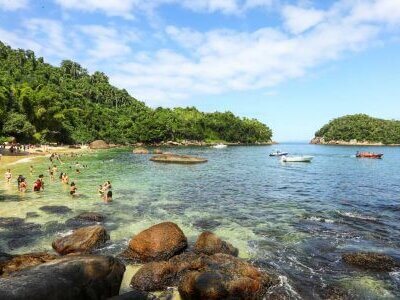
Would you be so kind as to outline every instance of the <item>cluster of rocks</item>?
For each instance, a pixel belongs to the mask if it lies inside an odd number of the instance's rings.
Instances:
[[[166,290],[170,287],[177,287],[181,299],[263,299],[268,295],[267,299],[280,299],[274,290],[280,283],[277,275],[259,269],[245,260],[238,258],[239,250],[208,230],[200,234],[194,245],[189,245],[185,233],[173,222],[164,222],[153,226],[133,236],[127,248],[118,258],[92,254],[107,243],[110,237],[105,228],[98,223],[104,221],[104,216],[97,213],[83,213],[71,219],[82,225],[67,235],[59,237],[53,241],[52,246],[57,254],[43,252],[14,255],[0,253],[0,299],[108,299],[156,299],[152,292]],[[400,266],[395,259],[387,255],[369,252],[355,252],[342,254],[342,261],[350,266],[370,271],[391,272]],[[124,262],[144,263],[130,280],[131,292],[118,296],[125,269]],[[342,291],[337,291],[331,295],[339,295]],[[15,223],[19,220],[10,220]]]
[[[156,162],[166,163],[183,164],[194,164],[203,163],[207,162],[207,159],[202,158],[193,156],[172,154],[172,153],[168,154],[164,153],[165,154],[156,155],[150,158],[151,161]]]
[[[310,144],[323,145],[340,145],[359,146],[383,146],[384,144],[380,142],[360,141],[356,140],[358,139],[353,139],[348,141],[340,140],[332,140],[326,141],[324,137],[314,137],[310,142]]]

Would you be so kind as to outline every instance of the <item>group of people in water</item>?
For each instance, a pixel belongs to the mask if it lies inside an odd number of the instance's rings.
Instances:
[[[101,185],[99,187],[98,192],[101,197],[106,204],[112,201],[112,186],[110,181],[106,181]],[[80,196],[77,192],[78,188],[74,181],[70,182],[68,174],[64,172],[60,172],[59,178],[62,183],[69,186],[69,194],[73,197]],[[33,184],[32,190],[35,192],[39,192],[44,191],[44,175],[40,174]],[[23,175],[19,175],[17,179],[18,189],[21,192],[27,192],[28,186],[27,179]],[[54,163],[53,166],[49,166],[48,169],[49,177],[51,181],[54,181],[54,175],[58,173],[58,168]],[[10,168],[5,173],[5,179],[7,184],[10,184],[13,176]],[[75,164],[75,174],[81,174],[80,168],[87,168],[87,165],[82,165],[77,162]],[[62,163],[59,154],[50,156],[51,163],[55,158]],[[34,167],[31,165],[29,169],[31,177],[33,175]],[[69,167],[72,169],[72,166]]]

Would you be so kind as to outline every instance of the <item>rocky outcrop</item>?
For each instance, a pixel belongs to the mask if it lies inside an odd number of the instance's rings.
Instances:
[[[110,238],[106,231],[105,227],[98,225],[94,225],[80,228],[76,230],[71,234],[58,239],[53,242],[52,246],[59,254],[64,255],[72,253],[90,253],[94,249],[104,244]]]
[[[160,298],[150,297],[148,293],[134,290],[108,299],[109,300],[154,300],[158,299]]]
[[[133,154],[149,154],[149,150],[148,150],[144,148],[136,148],[133,150]]]
[[[110,148],[108,144],[103,140],[98,140],[91,142],[89,145],[90,149],[108,149]]]
[[[7,276],[12,273],[26,268],[31,267],[53,260],[57,258],[57,256],[50,254],[46,252],[40,252],[36,253],[31,253],[19,255],[11,255],[5,254],[1,255],[0,264],[0,276]]]
[[[218,236],[211,232],[205,230],[198,238],[196,242],[194,247],[194,251],[198,253],[203,253],[207,255],[212,255],[218,253],[223,253],[234,256],[238,256],[239,251],[229,243],[220,239]]]
[[[268,289],[279,282],[276,277],[263,272],[246,262],[230,255],[222,254],[216,254],[211,256],[206,256],[203,260],[203,266],[197,270],[193,268],[182,277],[178,289],[182,299],[258,299],[262,299]]]
[[[276,276],[268,274],[259,270],[247,262],[233,256],[221,253],[209,256],[202,254],[184,253],[170,259],[168,262],[154,262],[146,264],[132,277],[131,283],[131,287],[135,289],[150,292],[164,289],[169,286],[174,286],[178,285],[180,294],[183,299],[262,299],[263,296],[270,287],[278,283]]]
[[[100,256],[73,256],[54,260],[35,267],[11,274],[9,277],[0,279],[0,299],[15,300],[20,300],[24,299],[37,300],[49,299],[66,300],[106,299],[118,295],[120,286],[125,269],[124,265],[118,260],[112,257]]]
[[[352,146],[383,146],[384,144],[380,142],[363,141],[359,141],[356,139],[352,139],[347,141],[343,140],[328,140],[328,141],[323,137],[314,137],[310,142],[310,144],[325,145],[340,145],[347,146],[345,145]]]
[[[207,162],[207,159],[192,156],[184,155],[171,154],[167,154],[163,154],[154,156],[149,160],[156,162],[166,163],[187,164],[192,164],[203,163]]]
[[[397,266],[400,264],[391,257],[387,255],[378,253],[368,252],[356,252],[354,253],[347,253],[342,255],[343,261],[348,264],[356,267],[362,269],[376,271],[384,271],[389,272],[393,270]]]
[[[181,253],[187,246],[187,239],[182,231],[175,223],[169,222],[164,222],[153,226],[141,232],[131,239],[128,250],[124,253],[123,257],[146,262],[155,261],[166,260],[177,254]]]

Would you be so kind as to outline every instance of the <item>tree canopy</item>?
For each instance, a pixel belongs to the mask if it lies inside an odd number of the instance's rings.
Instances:
[[[363,114],[356,114],[354,115],[348,115],[332,120],[315,133],[315,136],[323,138],[327,142],[334,140],[339,140],[348,142],[352,140],[372,142],[387,144],[400,144],[400,121],[394,120],[387,120],[376,118]]]
[[[110,84],[107,75],[98,71],[90,74],[78,63],[68,60],[62,61],[59,68],[44,62],[43,57],[36,58],[34,51],[20,49],[15,50],[0,42],[0,137],[11,136],[24,143],[44,142],[71,143],[86,143],[96,139],[101,139],[115,143],[128,143],[141,142],[150,143],[171,140],[216,140],[247,143],[266,142],[271,139],[272,131],[264,124],[254,119],[240,118],[229,112],[202,113],[193,107],[181,108],[150,108],[130,95],[126,90],[116,88]]]

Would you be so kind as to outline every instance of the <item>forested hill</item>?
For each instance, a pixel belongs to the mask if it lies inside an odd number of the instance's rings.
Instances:
[[[44,62],[43,57],[36,58],[34,52],[29,50],[15,50],[0,42],[0,140],[4,140],[8,137],[15,137],[18,142],[32,142],[86,143],[96,139],[103,139],[109,142],[120,143],[175,141],[184,140],[240,142],[244,143],[265,142],[271,140],[272,132],[268,127],[257,120],[237,117],[230,112],[203,113],[192,107],[171,109],[163,108],[152,109],[129,95],[127,91],[116,88],[110,84],[106,75],[100,71],[90,74],[78,63],[68,60],[63,61],[58,68]]]
[[[321,128],[315,135],[316,138],[323,138],[325,142],[334,141],[343,141],[348,142],[352,140],[356,140],[359,142],[365,142],[389,144],[400,144],[400,121],[379,119],[363,114],[357,114],[353,115],[348,115],[333,120]]]

